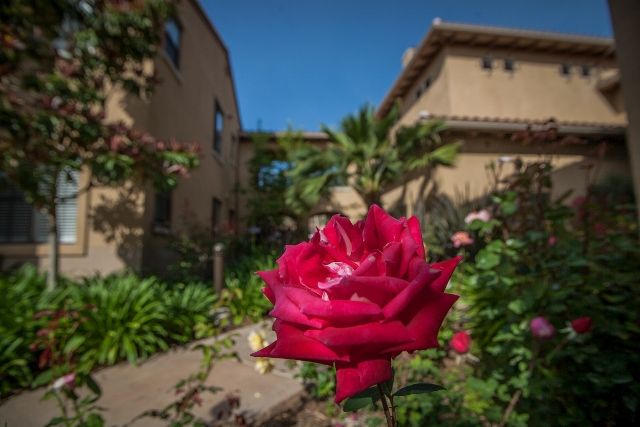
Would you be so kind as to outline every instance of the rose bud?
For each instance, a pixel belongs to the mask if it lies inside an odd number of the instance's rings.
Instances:
[[[463,246],[467,246],[471,245],[475,242],[474,241],[467,232],[463,231],[459,231],[459,232],[454,233],[452,237],[451,238],[452,243],[455,248],[459,248]]]
[[[336,403],[392,378],[391,359],[402,353],[437,347],[439,329],[446,315],[459,296],[443,292],[461,257],[431,264],[426,262],[421,230],[417,217],[395,219],[376,205],[372,205],[364,221],[354,224],[344,216],[334,215],[323,229],[316,231],[309,241],[286,246],[275,270],[257,272],[265,282],[264,294],[274,306],[270,315],[276,319],[273,325],[276,340],[252,356],[302,360],[336,367]]]
[[[464,354],[468,352],[470,347],[471,339],[469,333],[465,331],[462,331],[455,333],[450,342],[450,345],[453,350],[459,354]]]
[[[532,319],[530,323],[531,331],[533,335],[537,338],[542,339],[547,339],[553,337],[555,333],[555,328],[544,316],[539,316]]]
[[[591,317],[587,316],[583,316],[575,319],[570,322],[573,330],[578,334],[582,334],[586,333],[590,331],[592,327],[592,321]]]

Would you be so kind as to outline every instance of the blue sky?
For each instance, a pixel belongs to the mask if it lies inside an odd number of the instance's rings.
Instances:
[[[612,33],[606,0],[209,0],[201,0],[206,11],[229,48],[244,129],[283,130],[290,125],[296,129],[317,130],[322,123],[332,126],[337,125],[342,117],[357,110],[364,103],[378,104],[399,74],[401,55],[407,47],[417,44],[425,35],[433,19],[438,16],[445,21],[554,31],[610,37]]]

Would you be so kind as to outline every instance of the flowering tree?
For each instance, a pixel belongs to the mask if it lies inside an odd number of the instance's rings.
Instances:
[[[174,0],[54,0],[43,2],[32,0],[9,0],[0,6],[0,32],[2,47],[0,54],[0,177],[22,191],[26,199],[49,218],[48,242],[50,246],[49,287],[53,286],[58,272],[58,253],[57,208],[60,203],[96,185],[119,185],[126,181],[151,182],[156,188],[167,189],[176,185],[179,177],[198,164],[197,146],[159,141],[152,136],[123,123],[105,123],[105,108],[108,95],[117,90],[142,99],[149,94],[155,82],[149,63],[156,55],[165,21],[174,13]],[[86,172],[89,176],[88,184],[73,194],[61,193],[60,188],[65,181],[77,179],[78,172]]]

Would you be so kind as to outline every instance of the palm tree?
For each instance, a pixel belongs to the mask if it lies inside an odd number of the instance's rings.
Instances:
[[[439,136],[445,125],[441,121],[420,122],[412,126],[403,126],[392,132],[399,116],[398,108],[394,107],[386,117],[376,118],[373,107],[365,104],[356,115],[349,115],[342,120],[339,131],[323,126],[323,131],[328,135],[330,143],[324,147],[305,143],[299,135],[290,134],[280,141],[287,154],[291,167],[287,173],[289,184],[285,201],[297,211],[306,211],[314,206],[320,199],[328,194],[331,187],[337,185],[347,185],[353,188],[367,205],[375,203],[380,204],[382,195],[394,185],[398,184],[407,173],[418,170],[429,170],[438,165],[452,166],[459,144],[444,144]]]

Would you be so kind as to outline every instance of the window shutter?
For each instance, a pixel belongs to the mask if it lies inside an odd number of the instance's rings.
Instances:
[[[26,201],[22,195],[13,185],[9,185],[6,189],[0,192],[0,242],[17,243],[26,242],[30,240],[31,213],[31,207]]]
[[[79,171],[71,171],[69,172],[61,172],[58,178],[57,197],[64,199],[58,203],[56,211],[58,226],[59,243],[75,243],[77,236],[77,197],[73,197],[77,194],[78,189]]]

